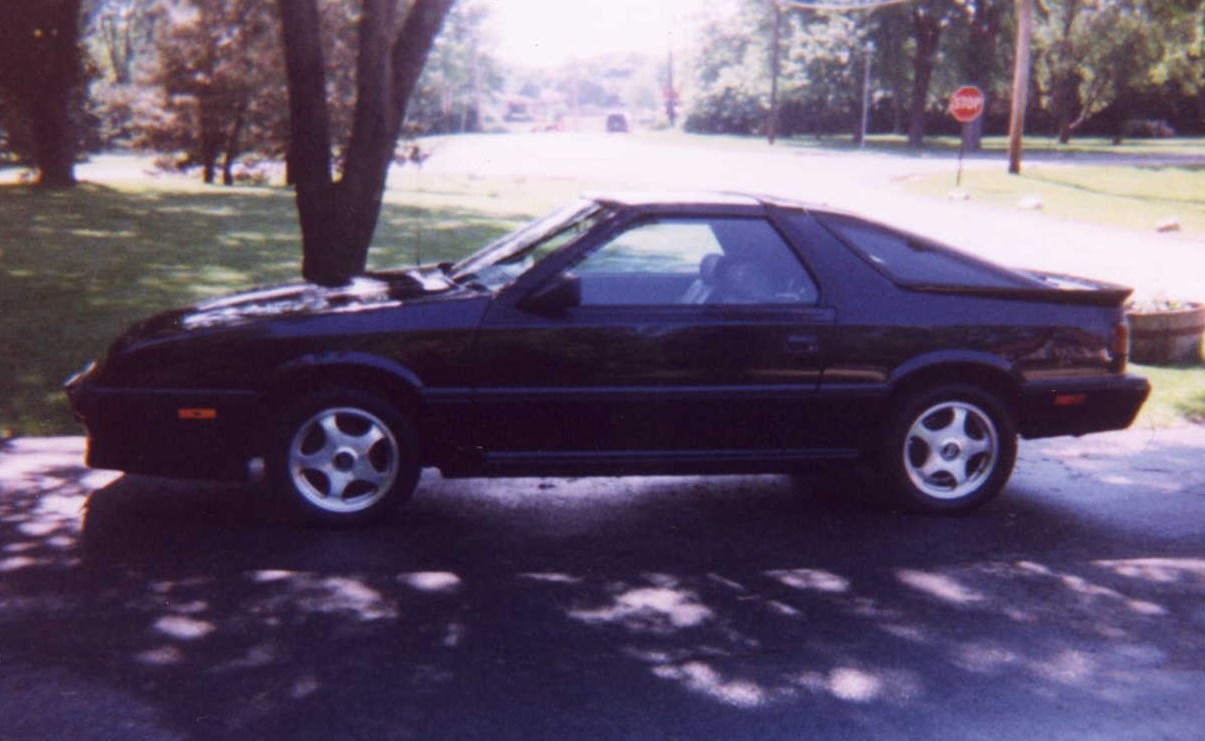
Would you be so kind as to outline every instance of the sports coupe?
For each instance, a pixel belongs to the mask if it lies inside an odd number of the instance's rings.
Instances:
[[[1017,439],[1080,434],[1128,427],[1149,394],[1148,382],[1127,373],[1128,328],[1122,305],[1130,290],[1090,280],[1005,268],[926,239],[848,213],[749,194],[623,194],[583,197],[457,262],[370,273],[334,289],[306,283],[255,290],[163,313],[135,325],[65,387],[74,409],[87,428],[91,466],[162,476],[231,479],[263,474],[280,496],[306,518],[332,524],[366,522],[392,511],[413,493],[423,467],[436,467],[446,476],[602,475],[796,472],[817,462],[863,462],[897,506],[929,513],[967,512],[1001,493],[1015,464]]]

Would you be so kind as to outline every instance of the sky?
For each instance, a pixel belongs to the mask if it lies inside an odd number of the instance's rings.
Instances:
[[[672,40],[675,49],[682,48],[682,25],[692,12],[705,4],[706,0],[489,0],[496,43],[495,52],[503,61],[530,67],[552,66],[606,52],[642,51],[651,54],[665,54]]]

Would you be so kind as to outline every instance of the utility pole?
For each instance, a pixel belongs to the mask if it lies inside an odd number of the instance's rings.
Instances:
[[[1016,0],[1019,4],[1018,11],[1015,61],[1010,122],[1009,161],[1008,173],[1016,175],[1021,172],[1022,140],[1030,74],[1032,25],[1033,19],[1033,0]]]
[[[665,112],[671,129],[676,126],[677,108],[677,96],[675,88],[674,69],[674,61],[672,45],[670,45],[667,52],[666,81],[664,93]]]
[[[868,40],[864,48],[864,59],[863,82],[860,125],[859,130],[859,146],[865,148],[868,130],[871,96],[871,66],[874,49],[873,41]]]
[[[770,103],[766,124],[767,139],[769,144],[773,145],[777,137],[778,121],[778,80],[780,72],[780,45],[782,12],[778,0],[772,0],[773,14],[774,12],[771,48],[771,80]]]

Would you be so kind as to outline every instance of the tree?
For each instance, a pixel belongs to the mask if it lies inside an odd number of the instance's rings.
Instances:
[[[296,199],[303,239],[303,278],[323,285],[341,285],[365,269],[370,242],[378,221],[385,184],[407,106],[436,36],[454,0],[413,0],[403,10],[398,0],[363,0],[358,25],[359,48],[356,69],[356,98],[352,126],[341,177],[334,178],[329,106],[326,95],[326,72],[318,0],[278,0],[288,82],[290,125],[289,167],[296,189]]]
[[[157,25],[165,16],[165,7],[157,0],[94,0],[95,4],[87,31],[87,39],[105,80],[115,85],[125,85],[133,83],[136,69],[140,60],[151,51]]]
[[[69,187],[75,185],[74,167],[77,149],[74,121],[83,76],[79,44],[81,20],[81,0],[5,0],[0,6],[0,93],[6,96],[18,115],[10,118],[26,125],[27,136],[32,143],[32,158],[39,172],[38,184],[44,187]]]
[[[770,68],[774,56],[772,46],[776,21],[772,4],[757,0],[744,0],[732,17],[718,16],[709,19],[700,27],[701,47],[708,49],[695,62],[695,86],[697,90],[684,123],[687,132],[748,134],[761,132],[769,121],[772,82]],[[780,56],[790,43],[791,24],[786,21],[788,14],[784,14],[779,31]]]
[[[1037,33],[1039,72],[1061,143],[1067,143],[1075,131],[1094,116],[1110,106],[1113,110],[1115,139],[1120,142],[1130,115],[1130,107],[1140,91],[1167,83],[1197,89],[1201,77],[1203,33],[1201,0],[1048,0]]]
[[[938,53],[943,29],[949,24],[954,7],[950,0],[922,0],[909,7],[915,44],[912,68],[912,88],[909,119],[908,144],[913,149],[922,147],[925,133],[925,120],[928,109],[930,86],[934,70],[938,63]]]
[[[201,164],[205,183],[214,183],[220,161],[225,185],[233,184],[232,165],[256,137],[254,129],[273,130],[275,120],[283,120],[283,96],[276,95],[284,78],[277,45],[278,29],[276,16],[260,0],[190,0],[176,3],[161,24],[156,42],[157,58],[151,77],[163,91],[162,119],[144,127],[147,142],[164,149],[184,149],[190,160]]]
[[[490,13],[490,5],[480,0],[460,0],[449,13],[441,31],[434,44],[422,75],[408,107],[407,126],[424,132],[460,132],[481,130],[485,102],[490,93],[500,88],[502,79],[497,62],[489,52],[486,26]]]
[[[865,14],[816,14],[797,11],[791,14],[791,23],[787,25],[789,45],[783,80],[788,81],[781,124],[783,133],[788,135],[809,132],[817,134],[849,130],[857,141],[860,133],[867,27]]]
[[[909,73],[910,48],[911,36],[905,8],[901,6],[891,6],[869,14],[867,18],[868,31],[874,48],[873,79],[878,83],[885,98],[885,103],[890,106],[891,121],[890,130],[896,133],[906,132],[908,109],[906,103],[909,97],[911,77]]]

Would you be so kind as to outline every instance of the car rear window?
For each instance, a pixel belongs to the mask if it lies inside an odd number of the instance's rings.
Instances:
[[[878,225],[839,215],[824,215],[820,220],[866,259],[893,280],[904,285],[992,288],[1016,288],[1035,287],[1035,281],[1021,274],[942,245]]]

